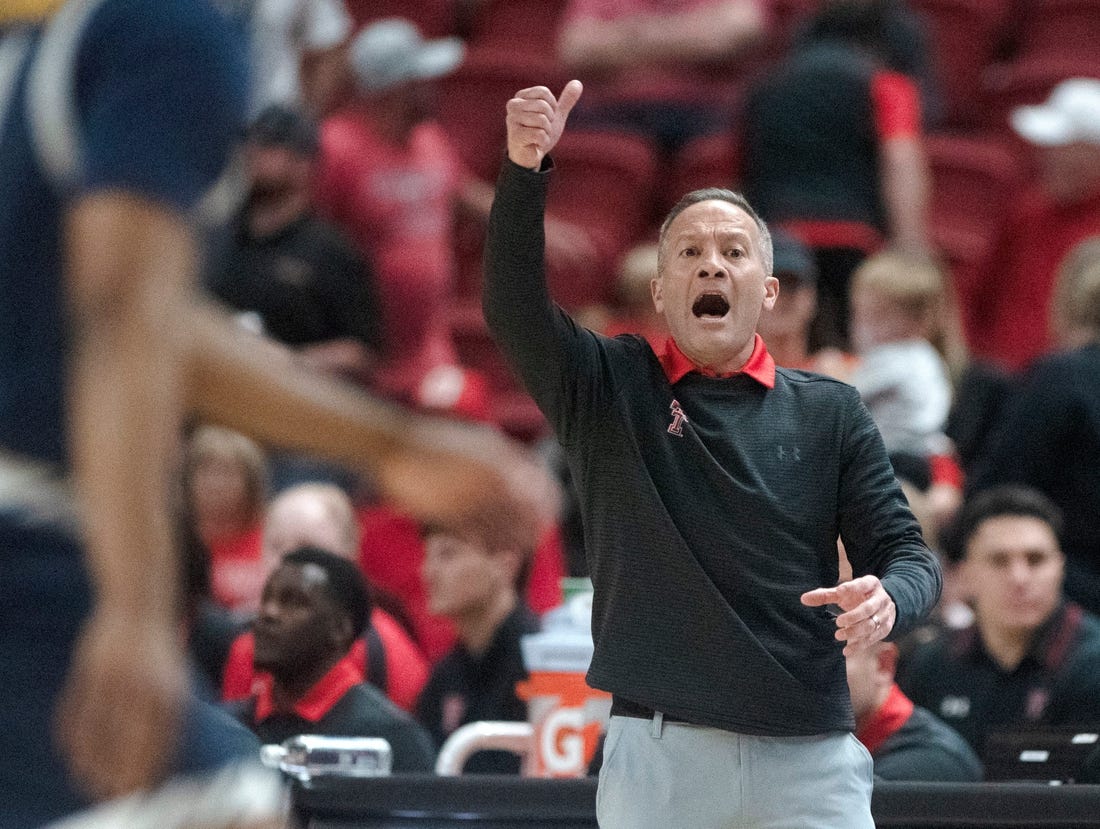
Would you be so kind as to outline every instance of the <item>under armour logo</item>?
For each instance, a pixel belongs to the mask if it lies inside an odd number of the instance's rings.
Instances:
[[[793,462],[801,462],[800,451],[799,447],[785,447],[781,445],[777,445],[777,456],[780,461],[785,461],[789,460]]]
[[[948,695],[943,698],[940,703],[939,709],[942,716],[947,719],[961,719],[966,717],[970,714],[971,704],[970,699],[966,697]]]
[[[674,399],[670,405],[670,410],[673,418],[667,430],[671,434],[678,436],[682,436],[683,432],[683,423],[687,421],[687,418],[679,403]]]

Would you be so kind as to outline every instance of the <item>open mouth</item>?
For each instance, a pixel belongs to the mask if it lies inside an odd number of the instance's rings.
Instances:
[[[730,311],[730,305],[728,301],[721,293],[704,293],[695,300],[692,306],[692,313],[698,318],[722,318]]]

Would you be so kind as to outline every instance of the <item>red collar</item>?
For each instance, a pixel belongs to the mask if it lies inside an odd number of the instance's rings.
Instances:
[[[908,721],[914,709],[914,704],[895,683],[891,688],[889,695],[883,704],[857,732],[857,737],[869,751],[873,755],[882,744]]]
[[[332,708],[353,686],[362,682],[362,671],[355,667],[350,653],[339,661],[301,698],[296,702],[290,712],[277,712],[274,704],[271,683],[264,683],[257,694],[254,715],[256,722],[261,722],[276,713],[292,713],[311,723],[315,723],[322,719]]]
[[[746,363],[737,371],[719,374],[709,369],[697,365],[682,352],[671,336],[666,340],[665,349],[658,357],[670,384],[675,384],[687,374],[694,371],[709,377],[729,377],[743,373],[770,389],[775,387],[775,364],[760,335],[756,333],[752,352]]]

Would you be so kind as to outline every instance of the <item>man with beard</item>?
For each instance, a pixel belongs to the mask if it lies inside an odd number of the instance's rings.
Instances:
[[[206,279],[210,291],[271,337],[294,348],[312,366],[359,381],[366,380],[381,344],[380,323],[371,275],[358,252],[336,229],[313,213],[310,196],[319,148],[317,129],[305,115],[280,105],[271,105],[258,116],[247,131],[245,151],[249,190],[247,198],[235,221],[215,246]]]

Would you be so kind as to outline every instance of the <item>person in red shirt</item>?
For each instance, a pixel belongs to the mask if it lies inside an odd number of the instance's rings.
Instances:
[[[412,400],[420,382],[433,367],[459,363],[449,328],[449,310],[455,297],[454,217],[458,208],[486,219],[492,202],[492,187],[469,172],[434,114],[437,80],[455,70],[464,58],[465,48],[458,38],[423,39],[413,23],[401,18],[385,18],[364,28],[349,45],[355,92],[350,103],[323,122],[316,196],[320,211],[344,228],[376,269],[383,322],[384,354],[373,381],[381,392]],[[587,232],[560,221],[550,223],[547,233],[550,257],[559,262],[592,255]]]
[[[385,344],[383,364],[375,381],[382,390],[407,395],[420,376],[433,366],[458,361],[448,330],[447,310],[454,287],[453,221],[456,205],[467,202],[480,212],[487,210],[487,186],[470,178],[440,125],[431,119],[433,80],[451,72],[463,59],[464,47],[457,38],[424,42],[410,22],[393,19],[369,25],[353,40],[350,53],[357,93],[353,101],[322,124],[322,155],[316,193],[321,210],[345,229],[377,268]]]
[[[267,472],[265,454],[254,441],[242,434],[222,427],[206,425],[195,430],[187,443],[184,470],[184,483],[187,512],[195,535],[209,552],[211,594],[217,604],[238,614],[252,614],[266,574],[261,560],[260,543],[260,524],[267,492]]]
[[[990,260],[973,280],[958,285],[964,328],[973,357],[1005,370],[1018,371],[1027,367],[1035,358],[1053,349],[1049,325],[1051,301],[1058,268],[1074,245],[1100,232],[1100,79],[1076,78],[1059,83],[1044,104],[1017,108],[1011,117],[1015,131],[1032,145],[1039,171],[1038,180],[1012,205],[999,243],[993,246]]]

